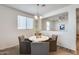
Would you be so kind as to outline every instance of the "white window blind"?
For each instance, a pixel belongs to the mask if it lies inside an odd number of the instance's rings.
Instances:
[[[27,18],[27,29],[33,29],[33,19],[28,17]]]
[[[33,29],[33,19],[28,17],[18,15],[18,22],[17,20],[18,24],[18,29]]]

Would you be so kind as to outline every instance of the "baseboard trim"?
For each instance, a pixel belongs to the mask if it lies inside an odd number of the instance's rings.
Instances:
[[[60,46],[58,46],[58,47],[63,49],[75,55],[77,55],[77,52],[73,50]]]
[[[4,49],[0,49],[0,52],[5,51],[11,49],[12,49],[18,46],[18,45],[10,47]]]

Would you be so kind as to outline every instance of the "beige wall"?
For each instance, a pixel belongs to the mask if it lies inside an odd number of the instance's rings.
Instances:
[[[0,5],[0,49],[4,49],[10,47],[18,45],[18,36],[20,35],[24,35],[28,36],[33,35],[33,30],[18,30],[17,27],[17,15],[22,15],[30,17],[33,17],[30,15],[25,14],[27,13],[23,13],[14,9],[13,9]]]

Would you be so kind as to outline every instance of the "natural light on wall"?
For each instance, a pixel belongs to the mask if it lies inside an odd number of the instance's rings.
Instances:
[[[33,19],[31,18],[19,15],[18,16],[18,20],[17,18],[18,22],[17,20],[18,24],[18,29],[33,29]]]
[[[47,27],[46,25],[46,28],[48,32],[50,29],[50,22],[48,20],[46,23]]]

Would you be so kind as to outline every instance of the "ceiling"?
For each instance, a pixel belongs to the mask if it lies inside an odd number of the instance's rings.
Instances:
[[[26,12],[33,15],[36,15],[38,11],[39,11],[39,15],[43,16],[44,15],[52,11],[55,11],[56,10],[70,5],[70,4],[45,4],[45,6],[42,6],[40,3],[39,7],[37,6],[37,4],[8,4],[6,6],[11,7],[11,8],[14,8],[24,12]],[[39,9],[39,10],[38,9]],[[38,11],[37,10],[38,10]]]

